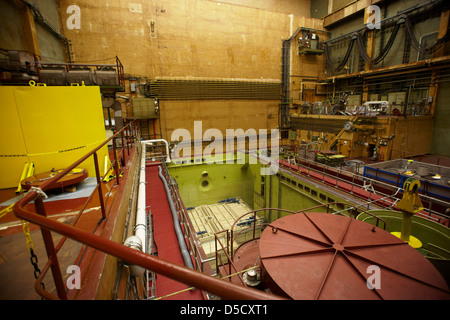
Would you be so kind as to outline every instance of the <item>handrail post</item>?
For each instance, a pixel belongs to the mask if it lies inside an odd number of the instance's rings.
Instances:
[[[121,141],[122,145],[121,143],[122,154],[124,162],[125,165],[126,163],[126,156],[124,150],[125,146],[124,148],[124,131],[122,131],[121,134]]]
[[[232,272],[231,268],[232,266],[232,262],[234,259],[234,254],[232,244],[231,246],[231,254],[228,254],[227,257],[229,268],[229,274],[233,273]],[[232,241],[231,239],[232,239],[233,230],[231,230],[231,234],[229,238],[228,234],[229,234],[227,230],[227,241]],[[230,281],[231,283],[231,279],[230,277]],[[232,242],[228,242],[230,243]]]
[[[116,179],[118,185],[119,183],[119,174],[118,161],[116,143],[116,139],[114,136],[113,141],[113,149],[114,163],[114,167],[116,175]]]
[[[217,234],[214,235],[215,239],[215,251],[216,267],[216,274],[219,274],[218,257],[217,242],[218,241],[217,236]]]
[[[234,227],[233,225],[230,231],[229,244],[230,252],[230,256],[233,261],[234,258],[234,248],[233,244],[234,240],[233,235],[233,227]]]
[[[126,141],[128,156],[130,156],[130,131],[128,127],[126,130]]]
[[[51,262],[51,269],[54,281],[58,295],[60,299],[67,300],[67,295],[65,289],[64,283],[55,249],[51,233],[50,231],[41,227],[41,232],[45,246],[48,258]],[[38,196],[35,200],[35,207],[37,214],[46,217],[45,208],[41,196]]]
[[[98,158],[97,153],[96,151],[93,155],[94,157],[94,161],[95,169],[96,173],[97,185],[98,192],[100,205],[101,207],[102,218],[105,219],[106,219],[106,214],[104,202],[103,198],[102,187],[102,182],[100,176],[99,168],[98,163]]]
[[[256,233],[256,210],[253,215],[253,239],[255,239]]]

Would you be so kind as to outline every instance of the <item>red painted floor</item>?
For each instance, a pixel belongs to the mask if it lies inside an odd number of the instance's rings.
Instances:
[[[348,193],[352,192],[354,196],[356,196],[364,200],[373,201],[377,204],[388,207],[393,203],[389,200],[383,200],[383,196],[371,193],[363,189],[356,186],[355,185],[352,189],[352,185],[343,181],[337,181],[331,177],[325,176],[318,172],[310,171],[306,168],[301,167],[296,165],[290,164],[286,161],[281,160],[279,164],[285,168],[293,170],[295,173],[307,176],[317,181],[322,182],[332,187],[336,187],[340,190]]]
[[[173,220],[163,183],[159,177],[158,172],[158,166],[151,165],[146,167],[146,192],[147,206],[149,206],[152,214],[154,234],[154,241],[156,245],[157,255],[162,259],[176,263],[180,265],[184,265],[183,259],[179,248],[177,239],[173,225]],[[181,290],[188,288],[189,286],[157,274],[156,283],[156,292],[157,298],[162,297]],[[203,299],[200,290],[194,290],[181,293],[168,297],[163,300],[186,300]]]
[[[302,175],[309,178],[332,187],[337,187],[338,190],[345,192],[361,199],[365,201],[373,201],[377,205],[384,207],[390,207],[394,204],[393,200],[387,199],[383,196],[378,194],[371,193],[358,186],[352,186],[351,184],[344,181],[337,180],[332,177],[328,176],[324,176],[321,172],[311,171],[306,168],[299,165],[290,164],[287,160],[280,160],[279,162],[280,166],[298,175]],[[443,225],[448,226],[450,222],[448,219],[440,220],[440,217],[432,214],[430,216],[427,212],[422,212],[422,217],[437,220]]]

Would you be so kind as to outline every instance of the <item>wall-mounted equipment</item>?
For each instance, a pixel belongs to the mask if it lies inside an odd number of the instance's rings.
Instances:
[[[145,98],[137,97],[132,100],[133,110],[133,117],[141,119],[157,119],[158,117],[158,103],[155,103],[156,99],[150,98]]]
[[[68,81],[70,84],[77,83],[77,84],[92,85],[95,83],[94,78],[94,76],[91,70],[87,67],[77,67],[70,70],[69,71],[67,77],[68,77]]]
[[[0,49],[0,83],[11,84],[26,84],[31,80],[38,81],[39,77],[37,69],[38,61],[39,57],[32,53],[27,51],[11,50]]]
[[[11,51],[8,51],[10,66],[13,68],[22,69],[23,71],[34,72],[37,70],[35,62],[35,58],[33,54],[29,52],[23,51],[13,50],[9,50]]]
[[[320,55],[324,53],[319,37],[317,33],[311,30],[306,29],[302,29],[299,36],[298,43],[298,54],[305,54]]]
[[[101,68],[97,68],[94,72],[96,81],[98,85],[103,86],[116,86],[119,84],[118,75],[115,69],[116,68],[108,67],[99,67]]]
[[[7,84],[11,85],[20,84],[22,85],[27,83],[31,80],[51,86],[63,86],[75,84],[88,86],[91,85],[98,85],[102,91],[124,92],[125,88],[124,68],[118,57],[115,58],[116,62],[113,64],[90,64],[68,63],[52,63],[42,62],[40,57],[33,53],[25,51],[0,49],[0,53],[4,58],[0,59],[0,84]]]
[[[66,85],[68,81],[66,68],[62,67],[49,67],[51,68],[42,69],[40,72],[40,77],[42,82],[48,84],[46,85],[55,86],[62,86]]]
[[[361,95],[348,95],[347,102],[347,107],[350,107],[357,106],[361,105],[361,99],[362,99]]]
[[[390,104],[395,105],[401,105],[406,103],[406,92],[392,92],[388,93],[388,100]]]

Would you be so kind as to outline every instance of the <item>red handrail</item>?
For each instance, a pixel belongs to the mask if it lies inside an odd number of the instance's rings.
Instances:
[[[39,196],[35,191],[31,191],[21,200],[14,207],[15,214],[20,218],[28,221],[48,230],[53,231],[108,254],[110,254],[129,263],[137,265],[176,280],[217,295],[226,299],[235,299],[239,300],[246,299],[259,299],[263,300],[274,299],[279,299],[279,297],[256,290],[240,286],[202,273],[167,261],[157,257],[149,255],[96,235],[85,232],[64,224],[47,218],[38,214],[25,210],[24,206],[30,202],[39,198]]]
[[[130,248],[115,242],[47,218],[43,201],[39,190],[31,190],[20,200],[16,203],[13,209],[17,217],[37,225],[41,228],[45,243],[59,299],[67,299],[63,281],[56,255],[57,251],[54,246],[50,231],[52,231],[128,262],[142,267],[197,288],[209,292],[226,299],[253,300],[283,299],[280,297],[231,283],[165,260]],[[128,125],[120,131],[58,174],[41,185],[41,191],[45,190],[79,165],[127,128]],[[27,210],[26,206],[34,200],[36,213]],[[46,293],[42,296],[53,298],[52,294]],[[35,288],[40,288],[37,281]]]

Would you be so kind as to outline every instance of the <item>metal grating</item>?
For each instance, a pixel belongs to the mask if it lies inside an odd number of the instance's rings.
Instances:
[[[280,100],[281,94],[281,83],[277,82],[261,81],[236,81],[214,80],[175,80],[161,79],[152,81],[147,84],[150,97],[166,100],[211,100],[228,99],[257,100]]]

